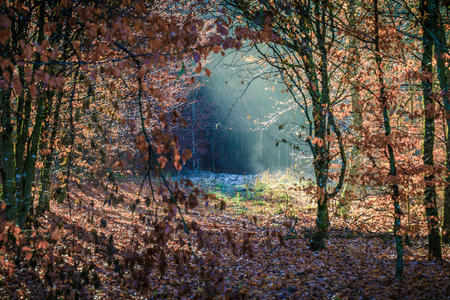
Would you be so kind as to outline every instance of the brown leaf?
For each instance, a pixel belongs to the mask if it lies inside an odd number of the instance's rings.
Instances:
[[[51,238],[55,240],[59,240],[63,235],[63,231],[60,229],[56,229],[52,232],[51,237]]]
[[[36,245],[37,250],[38,249],[42,249],[44,250],[48,248],[50,244],[46,241],[42,240],[43,241],[39,241]]]
[[[202,68],[201,64],[198,64],[198,65],[195,70],[195,71],[197,74],[201,72]]]
[[[26,252],[25,253],[25,257],[27,260],[31,260],[33,254],[32,251],[31,247],[27,246],[26,246],[22,248],[22,251]]]
[[[8,269],[8,273],[9,277],[12,277],[14,274],[15,269],[14,267],[14,263],[11,261],[10,260],[7,264]]]
[[[82,250],[82,248],[80,244],[78,244],[74,247],[74,251],[77,252],[81,252]]]
[[[158,162],[161,168],[164,168],[167,162],[167,159],[163,156],[162,156],[158,158]]]
[[[0,234],[0,241],[4,243],[6,243],[8,239],[8,236],[6,232],[4,232]]]

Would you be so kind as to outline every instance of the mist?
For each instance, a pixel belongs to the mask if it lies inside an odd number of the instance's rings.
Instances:
[[[266,171],[283,171],[287,168],[293,168],[295,172],[309,174],[311,170],[311,156],[308,148],[300,134],[299,128],[304,125],[304,115],[296,105],[292,104],[292,97],[286,90],[285,86],[273,80],[277,74],[270,66],[260,64],[256,51],[244,51],[228,51],[224,57],[219,54],[211,56],[207,67],[212,71],[211,76],[207,78],[201,92],[206,99],[213,102],[215,106],[214,116],[213,151],[213,171],[217,172],[254,174]]]

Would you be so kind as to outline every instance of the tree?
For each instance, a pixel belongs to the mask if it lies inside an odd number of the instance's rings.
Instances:
[[[363,119],[360,102],[361,101],[358,89],[358,84],[357,80],[358,72],[358,62],[360,61],[358,45],[359,42],[357,37],[350,34],[347,38],[347,49],[350,53],[348,59],[348,75],[350,83],[350,90],[349,88],[352,110],[352,127],[355,132],[354,135],[356,140],[350,153],[349,161],[348,174],[346,177],[346,181],[343,187],[340,201],[343,213],[347,214],[351,206],[353,199],[361,196],[360,192],[363,187],[359,183],[361,179],[359,175],[363,160],[361,148],[362,127]],[[348,2],[348,10],[347,14],[348,24],[349,31],[356,29],[357,15],[356,17],[357,5],[356,0],[353,0]]]
[[[401,221],[402,211],[400,205],[400,195],[399,186],[396,179],[397,175],[397,164],[393,146],[389,141],[392,132],[391,129],[391,122],[388,109],[389,111],[388,95],[386,91],[386,87],[384,75],[384,71],[382,67],[383,58],[381,54],[380,28],[379,8],[377,0],[374,0],[374,32],[375,36],[374,45],[374,56],[376,64],[379,89],[378,95],[376,95],[376,99],[381,105],[385,135],[387,139],[387,144],[389,167],[389,174],[393,179],[390,185],[391,191],[391,196],[394,207],[394,228],[393,232],[395,239],[396,255],[397,253],[396,264],[396,268],[395,277],[401,281],[403,277],[404,262],[403,257],[403,243],[401,229]]]
[[[343,185],[346,161],[345,146],[354,146],[358,153],[356,157],[364,155],[367,159],[355,163],[363,170],[358,176],[362,185],[369,185],[376,196],[393,205],[394,233],[397,255],[396,277],[401,280],[403,271],[403,236],[405,232],[401,222],[407,205],[409,225],[409,193],[417,194],[425,186],[426,204],[430,230],[430,251],[439,258],[437,206],[433,189],[434,178],[429,174],[439,172],[433,166],[433,120],[426,109],[426,132],[420,132],[415,121],[424,110],[418,106],[421,101],[412,89],[411,78],[417,78],[418,71],[414,64],[418,62],[414,54],[418,46],[413,29],[406,33],[403,28],[413,28],[414,21],[402,19],[411,9],[411,3],[402,3],[406,8],[397,3],[387,10],[381,10],[381,3],[377,2],[343,5],[341,9],[328,10],[335,4],[324,1],[309,2],[227,1],[230,9],[252,28],[270,27],[282,40],[278,43],[269,43],[266,48],[255,45],[264,61],[270,64],[277,70],[299,106],[307,116],[310,133],[308,141],[315,159],[314,166],[318,191],[318,216],[312,248],[322,248],[327,225],[327,203]],[[423,134],[426,150],[421,164],[418,154],[421,141],[417,134]],[[341,174],[333,177],[330,172],[334,163],[338,162],[340,156]],[[353,125],[348,127],[348,114],[343,114],[348,106],[352,107]],[[338,182],[331,192],[327,191],[327,182],[332,178]],[[344,137],[339,131],[339,125],[351,128]],[[357,72],[351,60],[357,57],[360,68]],[[425,90],[424,102],[429,106],[431,100]],[[426,49],[424,59],[424,72],[429,54]],[[348,22],[341,22],[343,14],[349,16]],[[411,94],[405,91],[403,86],[409,86]],[[412,109],[407,111],[408,103]],[[350,178],[348,183],[356,182]],[[405,77],[410,83],[404,83]],[[349,41],[346,45],[344,37]],[[337,115],[340,122],[335,121]]]
[[[426,3],[429,15],[429,20],[426,19],[424,31],[427,30],[423,33],[429,38],[429,44],[432,40],[434,46],[437,70],[437,75],[439,83],[440,93],[442,96],[442,105],[444,109],[444,117],[446,125],[445,141],[446,153],[445,165],[447,169],[446,172],[444,194],[444,210],[443,233],[443,241],[449,244],[450,240],[450,156],[450,121],[449,74],[448,66],[446,65],[448,60],[448,47],[446,38],[445,23],[445,19],[442,13],[444,9],[443,1],[435,1],[433,0]],[[437,225],[432,221],[434,226],[437,231]]]
[[[317,204],[317,216],[316,231],[310,246],[314,249],[325,249],[325,239],[329,225],[328,202],[338,194],[343,184],[347,158],[343,138],[334,108],[345,96],[340,88],[334,88],[333,83],[339,86],[341,72],[340,62],[334,63],[335,59],[340,55],[338,46],[343,37],[336,35],[336,23],[338,19],[336,15],[342,12],[338,8],[338,4],[327,1],[317,1],[313,3],[306,1],[273,2],[265,1],[226,1],[231,10],[242,18],[248,27],[261,29],[267,28],[273,31],[281,40],[277,43],[270,43],[266,46],[271,51],[266,51],[262,47],[255,45],[263,60],[275,68],[301,111],[305,114],[307,120],[305,138],[314,158],[313,162],[315,175]],[[331,175],[331,164],[340,161],[340,171],[338,175]],[[336,179],[336,184],[330,187],[329,180]]]
[[[429,167],[428,174],[425,174],[425,179],[426,185],[424,195],[424,202],[428,224],[428,230],[429,234],[428,239],[429,254],[430,258],[440,259],[442,258],[439,232],[438,215],[436,196],[436,191],[434,171],[434,150],[435,128],[435,102],[432,91],[433,89],[433,73],[431,64],[433,56],[433,38],[431,34],[433,26],[437,18],[437,12],[432,1],[421,1],[421,10],[423,37],[422,75],[423,105],[425,114],[424,119],[424,133],[423,160],[425,165]]]
[[[191,67],[224,40],[214,42],[208,38],[213,34],[215,18],[206,21],[199,16],[209,13],[209,8],[196,1],[179,1],[175,3],[162,1],[130,3],[130,1],[108,3],[59,1],[1,1],[0,5],[2,70],[0,81],[1,89],[1,171],[3,187],[2,201],[6,201],[8,217],[23,226],[34,209],[32,189],[35,179],[36,167],[42,163],[42,186],[38,211],[48,208],[50,181],[50,169],[56,153],[60,156],[64,170],[62,182],[67,192],[74,165],[78,165],[78,171],[89,171],[82,159],[92,160],[98,154],[109,169],[118,159],[109,159],[106,150],[116,148],[108,145],[123,143],[124,135],[114,137],[111,129],[116,128],[116,132],[124,132],[123,125],[128,124],[131,131],[135,131],[141,117],[144,125],[156,128],[156,123],[168,126],[167,117],[177,108],[180,99],[199,85],[193,85],[195,74]],[[166,152],[171,151],[176,155],[174,139],[157,130],[153,133],[154,145]],[[125,144],[131,145],[132,139]]]

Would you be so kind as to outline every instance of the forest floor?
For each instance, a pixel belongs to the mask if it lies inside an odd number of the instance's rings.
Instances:
[[[394,281],[395,261],[394,241],[389,229],[390,218],[370,217],[374,212],[370,205],[357,205],[348,217],[343,218],[331,207],[331,227],[326,250],[314,253],[309,246],[315,218],[315,206],[312,199],[298,189],[297,179],[285,174],[250,176],[205,173],[188,173],[191,180],[217,199],[201,202],[198,208],[182,213],[187,222],[196,221],[209,236],[209,248],[217,257],[219,270],[223,276],[225,289],[230,298],[250,299],[450,299],[450,252],[448,244],[443,248],[444,260],[438,263],[427,260],[426,236],[423,231],[411,238],[411,244],[405,247],[404,282]],[[51,235],[51,247],[40,247],[35,242],[33,259],[20,263],[16,261],[14,269],[2,267],[0,274],[0,299],[176,299],[195,298],[204,293],[207,284],[203,278],[178,273],[173,257],[168,257],[167,271],[161,276],[156,267],[147,280],[145,290],[141,289],[130,272],[121,268],[121,262],[132,253],[144,252],[140,238],[151,230],[154,217],[154,206],[147,207],[143,200],[134,207],[140,187],[139,178],[120,179],[118,189],[125,201],[115,206],[108,203],[109,192],[96,182],[86,183],[82,188],[71,188],[72,205],[52,203],[51,210],[41,221],[41,235]],[[246,233],[250,238],[252,251],[243,252]],[[227,237],[227,232],[233,237],[236,247],[234,252]],[[6,255],[5,267],[15,257]],[[150,192],[147,183],[143,190],[144,196]],[[56,261],[51,268],[45,261],[49,260]],[[220,299],[225,296],[208,294],[212,297]],[[198,256],[206,252],[198,249]]]

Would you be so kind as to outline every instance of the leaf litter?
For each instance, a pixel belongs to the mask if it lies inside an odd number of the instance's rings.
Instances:
[[[450,294],[450,252],[448,244],[444,246],[444,260],[439,262],[427,261],[426,234],[414,236],[409,247],[405,247],[405,278],[403,282],[394,281],[395,258],[393,237],[385,230],[385,219],[372,219],[372,225],[379,232],[363,231],[356,220],[351,221],[336,217],[332,218],[326,251],[312,252],[309,247],[314,226],[315,212],[309,199],[301,193],[291,192],[290,203],[267,196],[268,192],[255,196],[256,177],[230,176],[221,175],[223,184],[204,175],[193,181],[209,193],[215,194],[217,198],[202,202],[197,208],[182,211],[186,222],[192,225],[191,235],[195,236],[195,227],[202,228],[207,248],[197,247],[191,255],[179,247],[179,240],[189,241],[189,237],[176,222],[157,223],[163,235],[173,233],[179,237],[167,240],[168,246],[176,254],[159,257],[161,264],[146,273],[132,264],[146,264],[141,261],[150,230],[155,227],[158,206],[153,203],[148,207],[143,201],[135,201],[140,187],[139,180],[126,179],[117,184],[124,202],[108,205],[109,192],[96,182],[86,182],[82,188],[71,187],[70,199],[81,199],[76,206],[53,202],[49,213],[43,216],[37,235],[22,242],[23,262],[18,263],[19,255],[8,252],[6,246],[1,248],[2,260],[0,291],[0,299],[49,299],[53,297],[80,299],[188,299],[192,298],[245,299],[447,299]],[[215,284],[224,288],[210,293],[209,285],[202,276],[209,270],[192,262],[192,254],[214,267]],[[368,207],[358,209],[361,216],[371,213]],[[189,268],[197,269],[197,276],[185,271]],[[144,188],[144,195],[150,193],[149,188]],[[295,208],[288,213],[288,207]],[[244,184],[247,191],[242,193]]]

